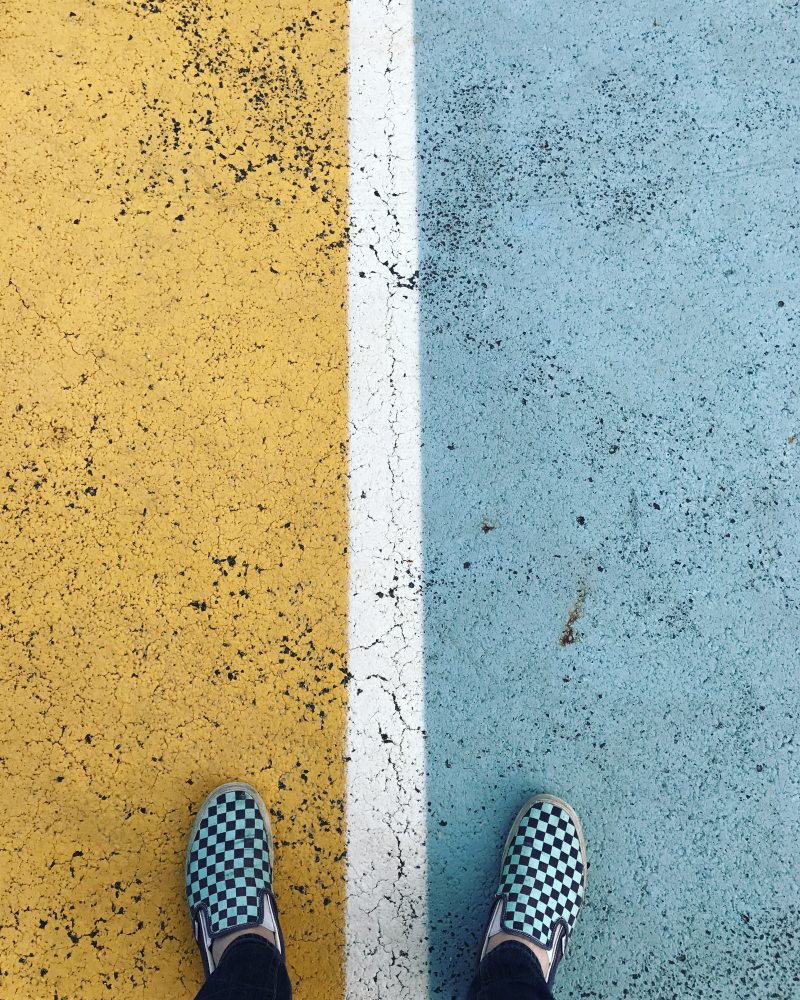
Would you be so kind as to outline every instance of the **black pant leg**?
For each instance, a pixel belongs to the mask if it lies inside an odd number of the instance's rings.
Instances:
[[[228,946],[217,968],[198,993],[196,1000],[291,1000],[292,989],[285,963],[276,948],[259,935],[244,935]]]
[[[553,996],[548,988],[537,959],[528,947],[521,943],[509,941],[499,945],[486,955],[480,965],[469,991],[469,1000],[553,1000]]]

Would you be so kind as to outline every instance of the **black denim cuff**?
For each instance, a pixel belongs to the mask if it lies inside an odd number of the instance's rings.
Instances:
[[[470,994],[471,1000],[553,1000],[551,992],[548,988],[539,963],[533,952],[523,942],[507,941],[500,944],[485,956],[481,963]]]

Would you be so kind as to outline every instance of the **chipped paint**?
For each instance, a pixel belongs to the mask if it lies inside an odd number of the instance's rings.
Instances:
[[[421,562],[420,428],[413,19],[412,0],[352,0],[350,14],[350,121],[351,199],[350,310],[350,714],[348,734],[348,812],[347,997],[423,997],[427,987],[427,873],[425,855],[425,808]]]
[[[2,121],[4,155],[0,303],[3,337],[0,461],[4,581],[0,601],[4,664],[0,686],[4,812],[0,988],[1,996],[192,996],[202,975],[182,897],[182,858],[193,812],[215,782],[235,776],[255,782],[273,809],[278,857],[276,887],[298,996],[341,996],[344,904],[344,735],[346,704],[346,188],[346,3],[261,5],[210,0],[32,5],[10,0],[3,12]]]
[[[794,874],[774,845],[798,839],[795,740],[798,554],[794,513],[796,251],[785,227],[795,211],[797,107],[789,4],[698,4],[652,16],[627,0],[565,17],[563,5],[441,0],[352,0],[352,73],[347,74],[347,5],[206,0],[79,0],[65,7],[8,0],[2,25],[2,374],[0,635],[6,656],[0,687],[5,830],[1,843],[0,996],[193,996],[202,974],[184,908],[180,866],[192,814],[211,786],[234,775],[254,781],[272,806],[278,851],[277,885],[296,996],[424,996],[427,964],[436,996],[457,996],[471,975],[505,829],[523,796],[543,787],[569,796],[585,820],[593,875],[588,904],[559,977],[559,997],[796,995]],[[347,113],[354,203],[348,272]],[[593,610],[573,639],[590,584]]]
[[[418,0],[415,5],[419,208],[426,744],[431,995],[461,998],[471,977],[507,827],[529,793],[548,790],[568,798],[584,822],[591,866],[586,903],[555,984],[558,1000],[790,998],[798,991],[796,869],[785,848],[800,839],[797,739],[800,562],[796,447],[788,441],[800,425],[797,379],[799,114],[795,4],[751,2],[642,5],[631,1],[585,4]],[[592,589],[578,626],[577,583]]]

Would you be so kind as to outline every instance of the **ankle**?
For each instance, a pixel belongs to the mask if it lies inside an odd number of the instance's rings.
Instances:
[[[218,966],[226,949],[237,939],[245,935],[255,935],[265,938],[268,942],[274,946],[277,944],[275,934],[263,927],[258,927],[241,929],[225,935],[212,942],[211,949],[212,957]]]
[[[505,932],[499,932],[491,937],[487,945],[486,954],[490,953],[494,948],[505,942],[514,942],[522,945],[526,947],[533,953],[537,960],[541,969],[544,979],[547,980],[550,969],[550,960],[547,951],[528,939],[522,936]]]

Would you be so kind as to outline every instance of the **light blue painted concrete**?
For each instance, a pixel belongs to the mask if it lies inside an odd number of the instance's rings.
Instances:
[[[562,794],[574,803],[585,823],[590,853],[589,901],[556,984],[558,998],[798,997],[798,841],[800,831],[797,747],[800,550],[798,543],[798,282],[800,86],[796,3],[711,2],[653,4],[416,0],[422,301],[426,693],[433,994],[459,995],[471,973],[507,825],[524,796],[539,789]],[[587,593],[574,644],[560,644],[581,590]]]

